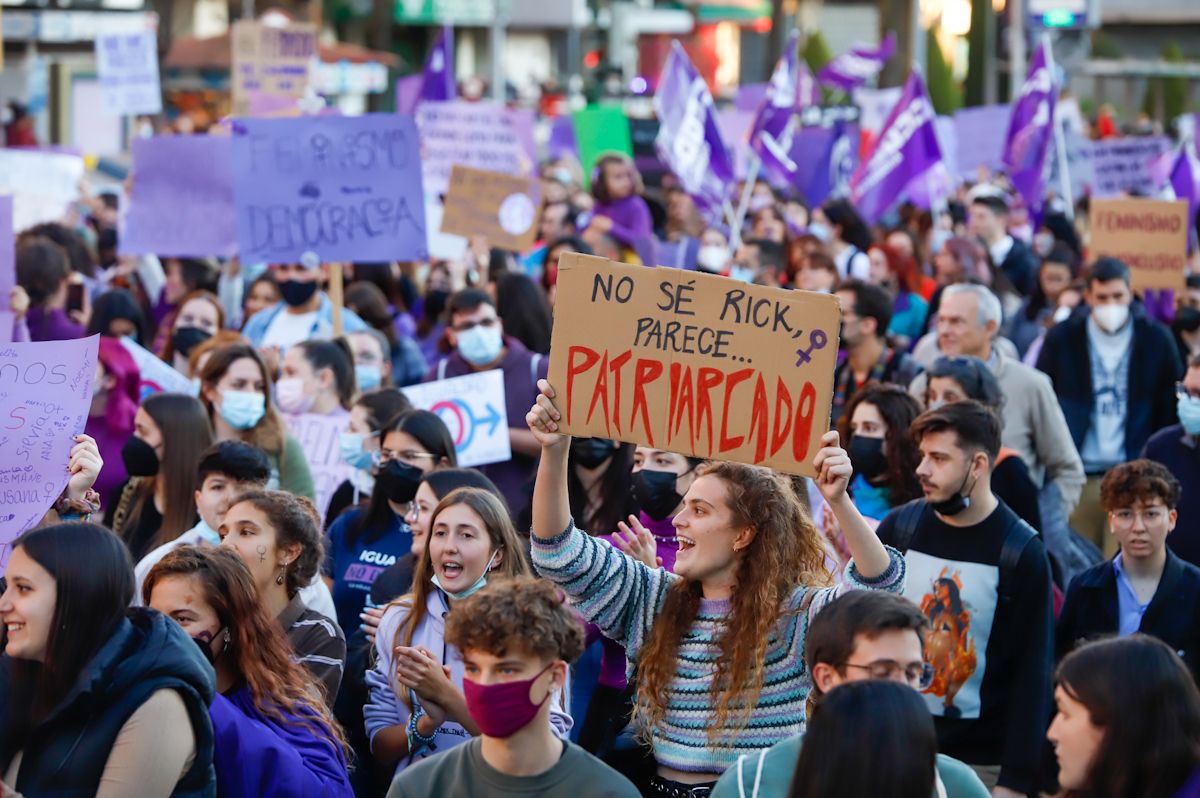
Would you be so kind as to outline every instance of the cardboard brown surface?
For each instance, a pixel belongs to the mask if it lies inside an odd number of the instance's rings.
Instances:
[[[294,23],[281,27],[268,26],[258,22],[239,20],[233,24],[231,36],[232,58],[231,73],[233,116],[244,116],[250,113],[250,98],[255,92],[267,96],[279,96],[300,99],[312,77],[312,65],[317,57],[317,30],[315,25],[304,23]]]
[[[441,227],[441,233],[463,236],[485,235],[493,247],[520,252],[530,248],[536,238],[541,212],[541,188],[538,180],[456,165],[452,169]]]
[[[562,430],[578,436],[604,437],[700,457],[761,465],[787,473],[815,476],[812,464],[821,436],[828,430],[841,313],[835,296],[750,285],[719,276],[662,267],[631,266],[571,252],[560,257],[553,334],[548,378],[556,390]]]
[[[1128,199],[1093,199],[1089,218],[1091,235],[1089,249],[1091,259],[1106,255],[1118,258],[1130,266],[1134,290],[1172,288],[1178,290],[1185,289],[1185,269],[1188,231],[1187,202],[1132,198]]]

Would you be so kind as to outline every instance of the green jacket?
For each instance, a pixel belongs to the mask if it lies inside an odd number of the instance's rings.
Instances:
[[[797,735],[781,742],[764,751],[739,757],[738,762],[724,773],[711,793],[711,798],[784,798],[788,795],[803,741],[803,735]],[[935,796],[949,798],[990,798],[990,794],[973,770],[965,764],[955,759],[939,754],[936,765],[938,780],[945,790],[935,792]],[[758,779],[757,791],[755,787],[756,775]]]

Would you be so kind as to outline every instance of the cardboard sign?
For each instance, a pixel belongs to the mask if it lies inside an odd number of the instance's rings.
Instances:
[[[424,102],[419,105],[416,117],[421,139],[421,165],[424,190],[430,194],[443,195],[448,191],[452,169],[457,165],[521,176],[532,176],[537,160],[534,138],[532,111],[508,109],[493,103],[452,102]]]
[[[231,71],[233,116],[245,116],[250,112],[249,101],[252,92],[297,99],[303,96],[312,78],[314,64],[318,57],[316,26],[305,23],[294,23],[281,27],[269,26],[256,22],[242,20],[234,23],[231,36],[233,66]]]
[[[1163,154],[1171,150],[1173,145],[1169,137],[1159,136],[1155,137],[1110,139],[1090,142],[1090,158],[1094,175],[1093,197],[1111,197],[1130,192],[1137,192],[1143,195],[1153,195],[1160,186],[1155,183],[1151,169],[1152,163]]]
[[[441,224],[441,232],[460,236],[485,235],[492,246],[515,252],[526,251],[533,243],[538,233],[541,205],[541,188],[540,181],[456,165],[453,169]]]
[[[3,306],[7,306],[7,299],[16,283],[15,274],[15,240],[13,224],[13,198],[9,196],[0,196],[0,302]]]
[[[230,138],[218,136],[169,136],[133,140],[132,193],[118,241],[121,254],[153,254],[170,257],[232,256],[237,250],[237,225],[234,213],[233,177],[231,166],[232,143]]]
[[[69,205],[79,198],[79,185],[84,173],[84,161],[79,155],[30,149],[0,148],[0,194],[13,196],[13,229],[19,232],[40,223],[61,220]]]
[[[111,33],[98,35],[95,41],[95,53],[106,111],[115,115],[157,114],[161,112],[162,106],[157,51],[157,36],[153,29],[134,33]]]
[[[549,377],[563,418],[559,426],[570,434],[626,441],[698,457],[762,465],[790,474],[816,475],[811,463],[829,423],[841,311],[834,296],[750,285],[722,277],[666,268],[647,269],[571,253],[560,259]]]
[[[1187,201],[1136,199],[1093,199],[1091,207],[1089,252],[1093,258],[1106,255],[1118,258],[1130,267],[1134,290],[1171,288],[1181,291],[1185,289],[1185,268],[1189,226]]]
[[[99,337],[65,341],[10,344],[0,346],[0,417],[6,420],[0,427],[0,451],[5,452],[0,468],[0,570],[6,565],[13,540],[38,523],[66,486],[69,478],[67,467],[75,435],[83,432],[90,408]]]
[[[303,450],[313,479],[316,506],[323,516],[328,508],[331,497],[344,480],[350,477],[354,469],[340,458],[340,434],[345,431],[349,422],[348,416],[340,414],[333,416],[310,414],[283,414],[289,430]]]
[[[428,410],[437,414],[447,426],[454,441],[459,467],[472,467],[511,460],[512,456],[502,370],[496,369],[483,372],[405,387],[402,391],[415,408]]]
[[[329,116],[235,120],[232,127],[232,165],[239,248],[242,262],[295,263],[307,254],[323,261],[377,262],[425,260],[426,234],[417,132],[411,117],[393,114],[368,114],[354,117]]]

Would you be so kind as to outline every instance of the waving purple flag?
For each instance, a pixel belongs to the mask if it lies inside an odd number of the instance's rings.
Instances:
[[[919,73],[914,70],[909,76],[900,99],[891,111],[869,156],[857,169],[850,182],[851,200],[868,223],[873,223],[898,201],[908,185],[943,159],[935,127],[936,116]]]
[[[445,25],[442,30],[427,57],[415,92],[412,91],[415,76],[399,79],[406,82],[397,85],[397,110],[402,113],[413,113],[417,105],[424,101],[442,102],[457,99],[454,65],[454,33],[452,25]],[[402,91],[400,86],[406,86],[407,90]]]
[[[762,161],[769,174],[774,174],[790,180],[797,168],[789,153],[796,126],[795,112],[797,108],[799,86],[796,55],[799,32],[794,29],[789,38],[784,52],[776,66],[749,133],[749,144],[751,149]]]
[[[1044,199],[1043,173],[1047,154],[1052,146],[1054,133],[1053,124],[1056,94],[1050,61],[1047,52],[1048,43],[1043,41],[1032,59],[1021,92],[1012,109],[1002,158],[1010,180],[1032,214],[1039,215]]]
[[[661,125],[655,143],[660,158],[678,178],[682,187],[700,204],[711,210],[722,206],[734,181],[732,159],[724,142],[714,113],[712,97],[707,85],[691,63],[679,42],[674,40],[655,95],[654,106]]]
[[[877,50],[862,46],[857,46],[833,59],[822,68],[818,74],[818,79],[821,83],[838,88],[848,93],[879,73],[896,48],[896,34],[891,31]]]
[[[1191,231],[1194,226],[1200,194],[1200,164],[1194,152],[1194,145],[1190,142],[1186,142],[1180,147],[1170,174],[1170,182],[1174,191],[1176,199],[1188,201],[1189,239],[1189,245],[1192,237]]]

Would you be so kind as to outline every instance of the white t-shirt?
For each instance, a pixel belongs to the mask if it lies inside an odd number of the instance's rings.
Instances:
[[[318,310],[301,314],[293,314],[284,309],[277,313],[270,323],[261,342],[263,347],[278,347],[281,352],[286,350],[292,346],[312,337],[312,333],[317,322]]]
[[[1088,351],[1093,387],[1093,399],[1090,424],[1079,453],[1086,471],[1092,472],[1104,470],[1127,459],[1125,448],[1125,429],[1128,410],[1128,398],[1129,360],[1132,348],[1133,326],[1132,319],[1116,334],[1109,334],[1100,329],[1093,318],[1087,320]]]

